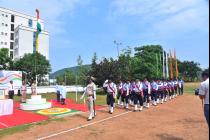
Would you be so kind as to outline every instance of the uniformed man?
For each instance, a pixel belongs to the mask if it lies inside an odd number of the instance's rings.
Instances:
[[[150,96],[151,86],[149,82],[148,82],[146,78],[145,77],[143,84],[143,89],[144,99],[145,107],[148,108],[150,107],[150,98],[149,100]]]
[[[125,108],[128,109],[129,107],[129,103],[128,105],[129,101],[129,99],[130,87],[129,89],[130,85],[130,81],[128,80],[127,82],[123,84],[123,88],[122,101],[123,103]]]
[[[96,100],[96,86],[93,81],[94,81],[95,78],[94,77],[90,77],[89,79],[88,77],[88,84],[86,88],[85,89],[84,93],[80,99],[84,99],[82,98],[86,97],[87,104],[89,112],[89,116],[87,120],[89,121],[93,119],[94,118],[96,114],[94,104]]]
[[[13,101],[14,97],[14,88],[13,81],[10,81],[9,85],[8,90],[9,99],[12,99]]]
[[[136,110],[142,111],[143,109],[143,84],[137,79],[135,83],[135,88],[133,89],[134,91],[133,96],[134,94],[134,111],[138,111]],[[140,104],[140,108],[138,110],[138,102]]]
[[[175,85],[173,80],[171,80],[170,84],[171,83],[172,94],[172,98],[173,100],[176,96],[175,95]]]
[[[151,82],[151,94],[153,102],[153,105],[156,106],[157,106],[157,100],[158,96],[157,98],[158,92],[158,87],[157,83],[153,80]]]
[[[107,88],[107,104],[109,107],[109,113],[112,114],[113,114],[114,110],[114,103],[117,93],[117,89],[116,85],[113,81],[113,79],[111,76],[108,81],[107,79],[103,85],[104,88]]]
[[[61,99],[60,98],[61,94],[60,93],[60,86],[58,85],[56,85],[55,90],[56,88],[56,92],[57,102],[60,103]]]
[[[167,83],[168,83],[168,88],[169,96],[169,100],[171,100],[173,95],[172,92],[173,92],[172,87],[171,81],[169,79]]]

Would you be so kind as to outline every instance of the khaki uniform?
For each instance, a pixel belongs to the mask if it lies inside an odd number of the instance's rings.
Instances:
[[[88,120],[90,120],[95,116],[94,107],[94,100],[96,100],[96,87],[94,83],[89,83],[91,84],[88,84],[82,97],[80,98],[83,99],[85,95],[87,103],[87,104],[89,112],[90,112]]]

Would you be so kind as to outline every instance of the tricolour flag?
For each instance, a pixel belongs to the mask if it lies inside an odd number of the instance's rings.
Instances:
[[[38,51],[38,47],[39,45],[38,41],[38,37],[42,30],[41,28],[40,15],[39,11],[40,10],[36,9],[37,17],[37,26],[36,24],[37,29],[36,34],[36,51]]]

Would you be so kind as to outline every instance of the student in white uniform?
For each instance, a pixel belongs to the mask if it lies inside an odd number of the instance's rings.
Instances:
[[[106,80],[104,84],[103,83],[103,87],[107,89],[107,104],[109,107],[109,113],[112,114],[113,114],[114,110],[114,103],[117,93],[117,89],[116,85],[113,81],[113,78],[109,78],[109,80]]]
[[[63,84],[60,88],[61,102],[62,105],[65,105],[66,103],[66,97],[67,91],[64,81]]]

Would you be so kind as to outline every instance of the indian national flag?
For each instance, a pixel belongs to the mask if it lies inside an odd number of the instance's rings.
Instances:
[[[36,38],[36,50],[38,53],[38,48],[39,44],[38,41],[38,37],[42,30],[41,29],[40,16],[39,10],[37,9],[36,8],[37,18],[37,25]]]

